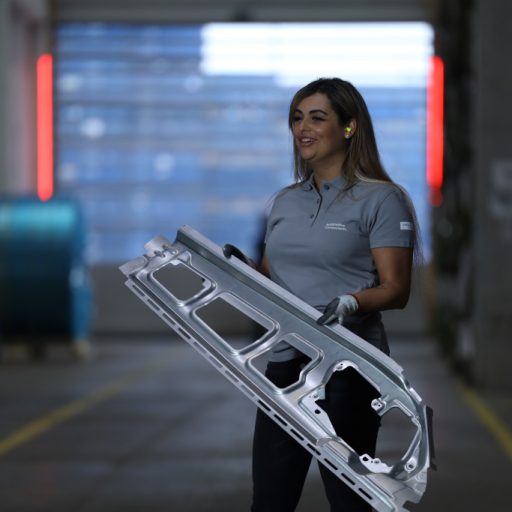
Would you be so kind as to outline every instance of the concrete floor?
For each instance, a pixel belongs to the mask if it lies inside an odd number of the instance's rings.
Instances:
[[[204,512],[249,511],[251,490],[251,440],[255,407],[189,346],[179,340],[149,339],[111,340],[99,339],[93,343],[93,357],[87,362],[76,362],[54,356],[44,362],[5,362],[0,365],[0,511],[5,512]],[[509,509],[509,490],[512,484],[511,458],[465,401],[461,389],[427,338],[392,338],[393,357],[405,368],[406,376],[424,399],[434,410],[437,472],[430,472],[427,491],[419,505],[409,505],[412,511],[500,511]],[[328,511],[317,468],[313,463],[298,511]],[[492,405],[510,412],[510,397],[489,397]]]

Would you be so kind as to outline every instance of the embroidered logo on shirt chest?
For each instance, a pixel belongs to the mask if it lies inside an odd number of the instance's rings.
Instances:
[[[345,224],[341,223],[326,223],[325,228],[326,230],[330,230],[347,231],[347,227]]]

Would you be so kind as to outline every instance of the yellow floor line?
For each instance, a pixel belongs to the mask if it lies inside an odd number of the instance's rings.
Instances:
[[[466,401],[471,408],[480,420],[486,427],[508,456],[512,459],[512,432],[508,427],[484,402],[474,391],[463,385],[459,385],[461,391]]]
[[[72,418],[100,403],[109,399],[115,395],[120,393],[139,380],[149,375],[156,373],[164,368],[166,363],[165,361],[159,361],[122,377],[111,382],[92,393],[63,406],[40,418],[36,419],[7,437],[0,441],[0,456],[4,455],[16,448],[43,434],[55,426]]]

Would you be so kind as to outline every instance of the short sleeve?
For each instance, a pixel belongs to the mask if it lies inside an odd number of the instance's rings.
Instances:
[[[388,193],[378,204],[373,214],[369,236],[370,248],[393,247],[407,247],[412,248],[414,244],[415,233],[414,232],[415,226],[412,213],[404,195],[400,190],[396,189]]]

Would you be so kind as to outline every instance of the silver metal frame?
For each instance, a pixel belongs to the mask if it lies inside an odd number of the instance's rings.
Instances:
[[[379,512],[404,511],[406,501],[419,502],[425,490],[428,468],[432,466],[433,446],[431,438],[431,412],[404,377],[402,368],[389,357],[342,326],[320,326],[316,324],[319,312],[236,258],[226,258],[221,249],[192,228],[185,226],[178,231],[174,244],[163,237],[156,237],[145,246],[146,254],[119,267],[127,278],[126,285],[189,344],[308,451]],[[328,416],[316,403],[323,395],[325,386],[334,372],[343,370],[352,366],[379,391],[380,395],[370,406],[381,416],[396,407],[411,420],[416,430],[413,440],[400,460],[391,466],[366,454],[359,455],[335,433]],[[238,349],[230,344],[204,322],[198,314],[198,310],[220,298],[265,328],[266,332],[250,345]],[[298,382],[284,389],[275,387],[256,367],[255,360],[283,340],[307,355],[312,360],[301,372]],[[159,282],[157,272],[167,265],[183,265],[199,277],[203,287],[191,297],[180,299]]]

